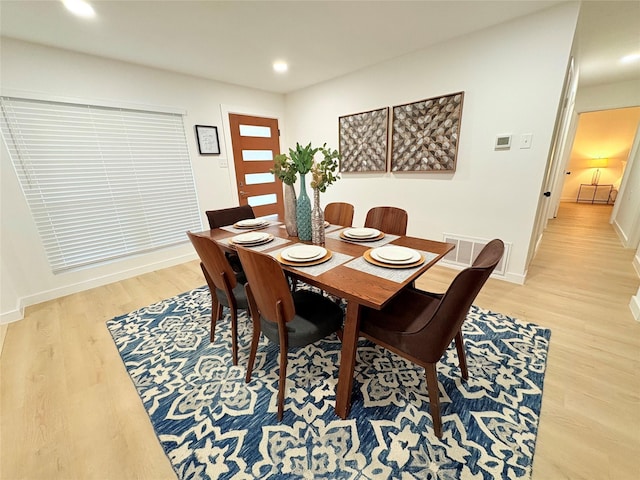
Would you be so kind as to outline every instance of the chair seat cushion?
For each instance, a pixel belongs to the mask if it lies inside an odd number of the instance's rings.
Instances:
[[[237,254],[233,252],[225,252],[225,256],[229,262],[230,266],[231,264],[232,269],[236,274],[241,273],[243,274],[243,271],[241,263],[239,258]]]
[[[238,309],[248,310],[249,307],[247,298],[246,293],[244,288],[244,284],[239,281],[236,285],[232,290],[235,297]],[[219,301],[223,306],[230,307],[229,303],[225,294],[223,290],[216,289],[216,295]]]
[[[306,290],[299,290],[292,294],[297,315],[287,324],[289,347],[300,347],[316,342],[341,328],[343,321],[343,312],[339,305],[320,294]],[[261,328],[266,337],[274,343],[279,344],[278,328],[276,323],[261,318]]]
[[[416,333],[428,323],[440,302],[441,295],[431,294],[414,289],[406,288],[381,310],[362,308],[360,330],[364,333],[381,340],[393,338],[402,335],[408,335]]]

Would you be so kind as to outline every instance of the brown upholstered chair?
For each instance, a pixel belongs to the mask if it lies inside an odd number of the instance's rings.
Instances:
[[[249,205],[241,205],[241,206],[215,210],[210,210],[206,211],[207,218],[211,229],[219,228],[225,226],[232,225],[241,220],[250,219],[254,219],[255,215],[251,206]],[[231,252],[224,252],[238,278],[241,283],[245,283],[245,280],[240,261],[235,253]]]
[[[399,235],[406,235],[408,219],[408,215],[405,210],[395,207],[383,206],[385,207],[374,207],[369,210],[366,217],[364,226],[377,229],[388,234]]]
[[[405,289],[380,311],[368,308],[362,308],[360,329],[362,335],[395,353],[425,368],[431,415],[436,436],[442,437],[442,426],[440,414],[439,393],[436,365],[454,338],[462,376],[466,381],[468,374],[461,327],[472,303],[502,257],[505,246],[501,240],[495,239],[488,243],[478,255],[472,266],[460,272],[452,282],[444,294],[437,294],[410,288]]]
[[[261,331],[271,341],[280,346],[280,365],[278,403],[278,419],[281,420],[283,415],[286,380],[288,348],[304,346],[316,342],[341,328],[343,320],[343,311],[338,305],[318,293],[307,290],[291,292],[281,266],[272,256],[238,247],[238,253],[249,282],[245,286],[253,324],[253,335],[246,377],[246,382],[250,381]]]
[[[334,202],[326,205],[324,212],[324,219],[331,224],[350,227],[352,225],[354,214],[354,206],[348,203],[340,202]]]
[[[231,225],[241,220],[250,219],[254,219],[255,215],[251,206],[249,205],[241,205],[241,206],[223,209],[205,211],[209,222],[209,224],[211,229],[219,228],[223,226]]]
[[[197,235],[187,232],[188,236],[191,241],[201,260],[201,267],[211,294],[212,304],[211,318],[210,341],[213,342],[216,322],[221,319],[224,305],[229,308],[231,315],[232,357],[233,364],[237,366],[237,309],[248,310],[248,302],[243,284],[237,281],[237,276],[220,248],[213,239]]]

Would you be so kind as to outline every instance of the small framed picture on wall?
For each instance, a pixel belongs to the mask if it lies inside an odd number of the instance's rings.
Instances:
[[[202,155],[220,155],[220,147],[217,127],[213,126],[195,125],[199,153]]]

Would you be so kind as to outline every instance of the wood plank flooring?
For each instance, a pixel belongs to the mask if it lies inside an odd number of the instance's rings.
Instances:
[[[633,250],[624,250],[608,221],[611,206],[562,203],[558,218],[550,221],[524,287],[491,278],[475,303],[480,306],[553,329],[533,471],[533,480],[585,479],[614,480],[640,479],[640,324],[634,320],[628,306],[640,282],[632,266]],[[0,479],[24,479],[175,479],[174,473],[159,444],[132,383],[127,374],[104,323],[108,319],[204,284],[198,263],[192,262],[29,307],[23,320],[7,326],[0,361],[1,422],[0,427]],[[457,272],[443,267],[435,267],[417,282],[420,287],[442,292]]]

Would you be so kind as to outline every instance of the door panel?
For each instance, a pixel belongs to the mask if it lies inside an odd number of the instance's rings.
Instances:
[[[256,216],[275,214],[283,215],[284,209],[282,189],[282,182],[276,178],[269,171],[273,166],[273,159],[279,152],[279,133],[277,119],[266,118],[243,115],[229,114],[230,127],[238,195],[241,205],[250,204]]]

